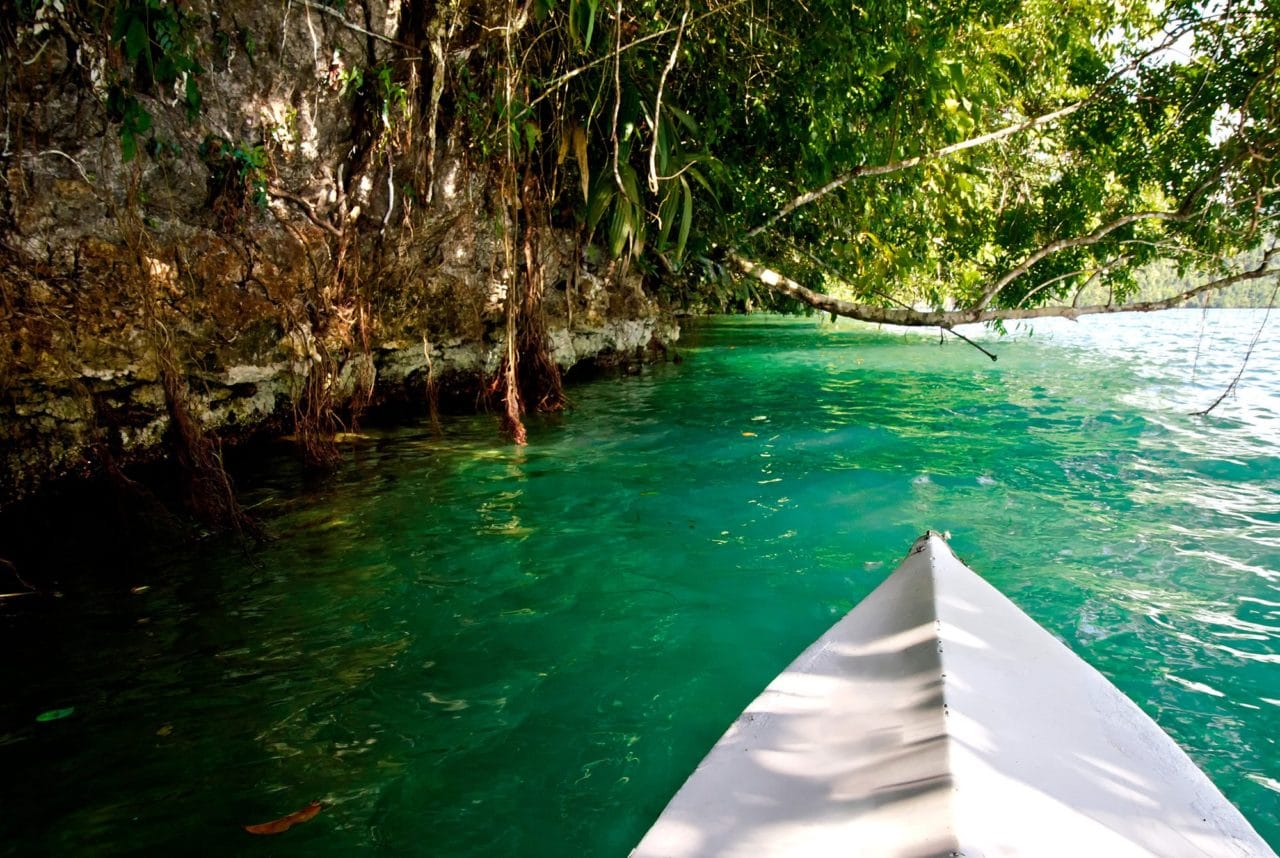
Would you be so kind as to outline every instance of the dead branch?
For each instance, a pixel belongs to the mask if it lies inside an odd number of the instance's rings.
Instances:
[[[974,348],[989,358],[993,362],[997,361],[998,356],[970,338],[949,327],[944,327],[940,330],[951,334]]]
[[[1241,362],[1240,368],[1235,376],[1220,395],[1206,408],[1200,411],[1193,412],[1192,416],[1206,416],[1219,406],[1226,398],[1236,390],[1254,351],[1268,322],[1278,294],[1280,290],[1280,282],[1273,291],[1263,318]]]
[[[361,34],[401,48],[412,49],[413,47],[384,35],[363,28],[347,20],[340,9],[307,0],[299,0],[300,3],[309,9],[313,9],[335,18],[346,28]]]

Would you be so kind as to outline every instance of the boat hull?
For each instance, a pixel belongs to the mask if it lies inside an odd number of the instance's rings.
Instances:
[[[1161,856],[1272,856],[1276,855],[1170,737],[1121,692],[956,558],[939,534],[928,533],[887,580],[802,654],[744,711],[694,772],[632,853],[633,858],[692,858],[696,856],[1059,856]]]

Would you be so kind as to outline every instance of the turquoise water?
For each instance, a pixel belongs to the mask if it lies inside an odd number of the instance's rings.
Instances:
[[[1043,324],[987,340],[997,364],[959,342],[802,319],[744,318],[696,323],[686,334],[683,363],[574,387],[572,412],[532,423],[527,449],[500,445],[490,416],[369,433],[335,477],[307,482],[284,453],[237,478],[277,540],[250,555],[230,543],[124,570],[58,570],[63,598],[0,600],[0,854],[353,854],[624,856],[725,727],[784,665],[879,582],[924,528],[949,529],[957,553],[1122,688],[1177,739],[1273,845],[1280,845],[1280,338],[1262,338],[1236,395],[1209,418],[1190,417],[1229,382],[1263,316],[1255,311],[1218,311]],[[322,800],[319,816],[276,837],[255,838],[241,830]],[[70,717],[37,724],[38,713],[68,706]]]

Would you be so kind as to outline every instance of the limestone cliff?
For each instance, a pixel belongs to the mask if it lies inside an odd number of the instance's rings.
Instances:
[[[492,83],[495,45],[509,10],[489,0],[455,0],[437,5],[383,2],[121,0],[104,6],[67,0],[20,0],[5,10],[2,72],[6,112],[0,170],[0,326],[8,346],[0,355],[0,505],[25,495],[52,476],[100,467],[104,456],[114,461],[163,454],[176,413],[227,439],[312,416],[314,432],[332,429],[349,409],[387,396],[424,396],[429,382],[446,380],[479,392],[511,353],[516,311],[560,368],[603,354],[629,354],[677,336],[637,277],[593,258],[578,227],[516,201],[499,173],[484,86]],[[523,289],[520,308],[507,292]]]

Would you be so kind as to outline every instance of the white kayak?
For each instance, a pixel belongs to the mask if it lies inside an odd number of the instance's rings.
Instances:
[[[719,740],[632,853],[633,858],[883,856],[906,858],[1024,856],[1076,858],[1276,856],[1251,826],[1166,733],[1121,692],[956,558],[940,535],[931,532],[920,538],[897,570],[775,679]]]

